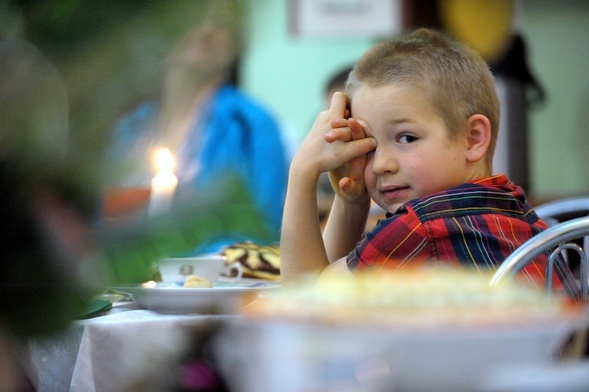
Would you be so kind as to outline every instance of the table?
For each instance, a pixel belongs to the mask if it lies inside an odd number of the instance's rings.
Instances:
[[[237,315],[164,315],[140,309],[133,302],[116,306],[104,316],[76,322],[59,336],[29,341],[30,360],[35,372],[34,380],[39,392],[80,391],[96,392],[109,391],[166,391],[184,377],[181,358],[186,349],[194,345],[193,333],[212,323],[243,320]],[[369,377],[366,384],[353,382],[357,374],[357,356],[370,347],[380,350],[380,344],[366,346],[352,335],[348,336],[330,330],[317,337],[316,332],[308,336],[301,330],[294,331],[286,324],[286,329],[269,328],[264,335],[259,335],[260,329],[239,329],[239,339],[233,341],[225,334],[224,366],[220,369],[232,372],[232,391],[244,392],[305,391],[306,381],[312,377],[333,388],[324,390],[337,390],[343,379],[348,391],[364,391],[359,386],[371,385]],[[480,367],[482,377],[474,384],[468,383],[455,390],[494,392],[509,390],[581,391],[589,384],[589,361],[581,361],[554,363],[543,361],[518,364],[486,374],[487,368]],[[368,363],[363,360],[359,364],[370,364],[368,375],[375,376],[373,390],[387,391],[391,385],[387,372],[396,377],[397,367],[387,367],[368,351]],[[380,337],[375,336],[375,343],[381,343]],[[309,361],[315,364],[307,370]],[[455,362],[458,358],[444,358]],[[315,353],[308,358],[305,353]]]
[[[76,321],[72,327],[58,336],[39,339],[29,342],[29,351],[34,382],[36,382],[39,392],[80,391],[89,392],[100,391],[157,390],[166,390],[166,386],[174,382],[173,378],[178,376],[178,363],[183,353],[189,348],[191,335],[195,328],[228,316],[204,315],[163,315],[137,308],[134,303],[117,304],[104,315],[92,319]]]

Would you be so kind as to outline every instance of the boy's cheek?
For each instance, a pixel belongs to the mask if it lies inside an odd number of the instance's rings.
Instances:
[[[371,161],[367,160],[364,170],[363,174],[364,176],[364,182],[367,189],[376,189],[376,177],[372,169]]]

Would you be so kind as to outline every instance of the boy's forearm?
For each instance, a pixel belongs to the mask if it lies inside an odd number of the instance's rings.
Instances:
[[[317,195],[317,177],[303,171],[291,170],[284,211],[280,245],[281,261],[281,273],[283,283],[287,283],[307,274],[319,274],[323,268],[328,265],[328,261],[322,237],[318,214]]]
[[[346,256],[362,238],[370,207],[370,200],[359,205],[350,205],[343,202],[342,199],[336,196],[333,203],[324,231],[323,237],[329,262],[332,262]]]

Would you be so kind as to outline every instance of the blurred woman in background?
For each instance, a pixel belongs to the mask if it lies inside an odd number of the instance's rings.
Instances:
[[[161,97],[156,101],[143,102],[133,111],[120,119],[114,132],[114,140],[109,152],[109,162],[119,165],[125,170],[118,185],[125,187],[149,187],[149,182],[153,176],[152,155],[157,148],[167,147],[176,159],[175,173],[179,180],[176,195],[176,202],[192,198],[212,183],[229,175],[238,175],[245,184],[271,232],[278,240],[287,178],[287,161],[278,125],[272,115],[260,104],[240,91],[232,81],[241,51],[239,10],[232,0],[210,2],[204,18],[200,23],[190,27],[172,48],[167,56],[164,82]],[[194,253],[214,252],[224,245],[247,239],[236,233],[228,233],[224,238],[211,239],[211,244],[195,249]]]

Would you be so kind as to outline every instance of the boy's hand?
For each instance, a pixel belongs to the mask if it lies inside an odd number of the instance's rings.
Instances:
[[[329,172],[329,178],[333,188],[338,196],[348,203],[354,204],[365,201],[368,197],[364,181],[363,174],[366,163],[366,155],[362,154],[355,157],[343,165]],[[337,141],[351,142],[362,140],[368,140],[361,124],[356,120],[352,118],[348,119],[342,118],[340,119],[333,119],[330,124],[334,128],[326,134],[325,140],[330,143]]]
[[[353,119],[348,120],[349,112],[347,108],[347,98],[342,92],[335,92],[329,109],[319,114],[311,130],[298,149],[291,166],[300,170],[318,177],[320,173],[334,171],[331,175],[335,191],[339,194],[343,192],[350,202],[365,191],[362,172],[365,164],[365,154],[374,149],[376,144],[373,138],[367,138],[361,125]]]

